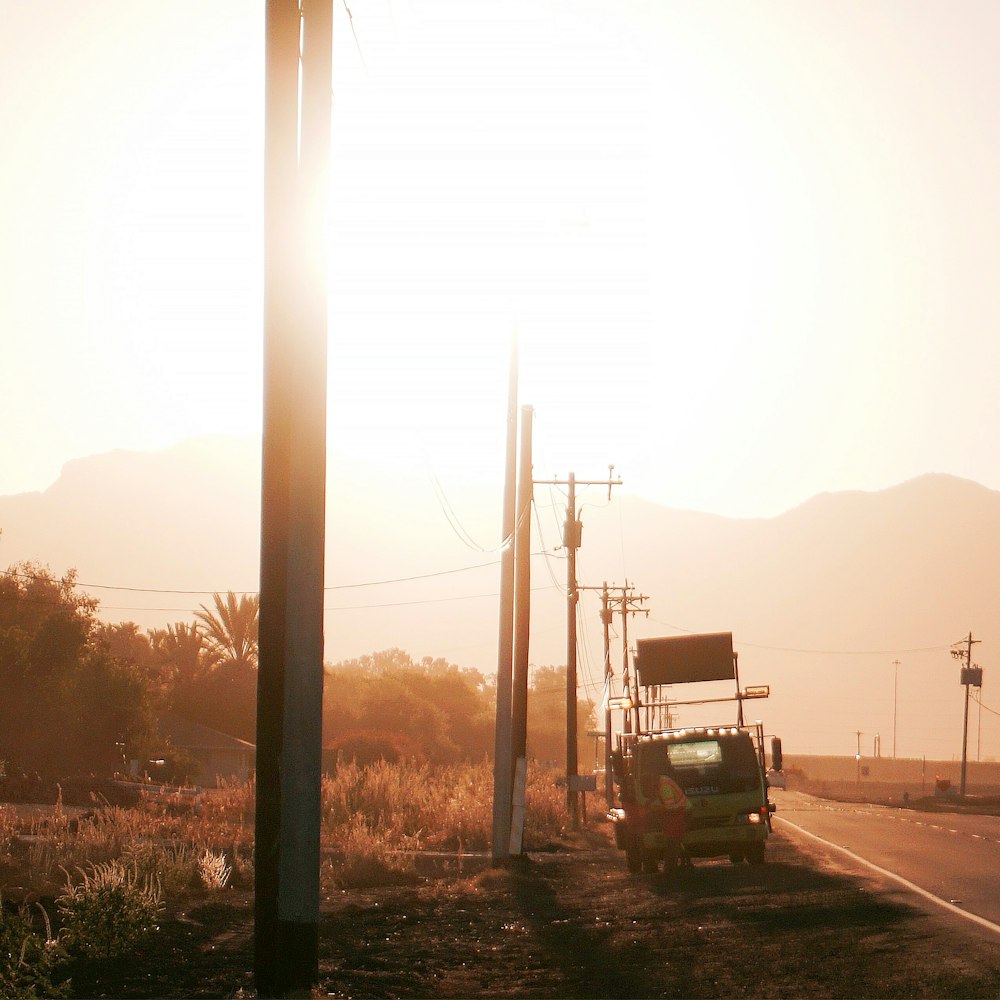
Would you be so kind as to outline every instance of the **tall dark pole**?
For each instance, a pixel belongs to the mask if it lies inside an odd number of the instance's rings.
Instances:
[[[521,406],[520,444],[515,537],[515,623],[513,661],[512,707],[512,759],[526,758],[527,701],[530,628],[530,571],[532,479],[532,430],[533,410],[531,406]]]
[[[579,544],[579,533],[576,512],[575,475],[571,471],[568,476],[568,498],[564,540],[567,550],[567,656],[566,679],[566,741],[567,803],[572,825],[575,830],[579,825],[578,794],[575,787],[575,780],[578,772],[577,727],[577,644],[576,611],[578,598],[576,572],[576,551]]]
[[[493,821],[492,832],[492,859],[495,864],[508,857],[511,824],[513,759],[512,754],[512,689],[515,563],[517,414],[518,374],[517,343],[512,345],[509,371],[505,479],[502,505],[502,532],[505,544],[501,560],[495,735]]]
[[[255,840],[255,980],[259,997],[280,997],[309,990],[318,980],[320,775],[323,674],[323,603],[325,538],[327,310],[325,238],[329,165],[332,25],[332,0],[287,0],[268,0],[266,12],[264,394]],[[300,44],[302,51],[301,92],[299,82]]]

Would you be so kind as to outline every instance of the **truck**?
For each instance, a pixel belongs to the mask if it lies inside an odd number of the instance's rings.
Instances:
[[[743,722],[743,701],[769,695],[766,685],[741,691],[731,632],[638,640],[633,686],[626,677],[626,695],[613,706],[623,710],[622,730],[609,760],[619,803],[609,811],[616,847],[624,852],[629,872],[652,872],[697,858],[726,857],[733,863],[763,864],[775,806],[769,799],[768,765],[763,724]],[[736,720],[715,725],[686,727],[652,725],[666,708],[728,701],[736,702]],[[737,692],[732,697],[662,702],[661,685],[735,679]],[[671,830],[655,790],[659,777],[667,774],[686,797],[682,828]],[[781,739],[772,736],[770,772],[780,774],[782,767]]]
[[[611,763],[621,805],[609,811],[617,848],[625,853],[628,870],[632,873],[657,871],[661,862],[671,865],[697,858],[727,856],[732,863],[762,864],[765,860],[765,847],[776,805],[769,801],[762,723],[671,729],[621,735]],[[664,832],[661,813],[649,795],[647,778],[665,773],[665,760],[687,799],[684,831],[678,856],[675,839]],[[772,738],[772,767],[781,771],[780,741]]]

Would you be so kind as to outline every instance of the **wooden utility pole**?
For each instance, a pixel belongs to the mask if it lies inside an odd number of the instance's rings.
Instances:
[[[613,779],[610,760],[612,739],[612,733],[610,699],[610,686],[612,677],[610,643],[610,628],[616,608],[621,614],[636,613],[645,610],[631,604],[647,600],[644,595],[636,596],[631,592],[635,589],[627,585],[609,587],[606,581],[600,587],[577,584],[577,591],[596,591],[600,593],[602,605],[600,615],[603,633],[604,669],[604,683],[608,696],[606,700],[604,725],[605,735],[605,797],[609,806],[613,804]],[[626,631],[623,652],[626,659],[623,676],[627,684],[629,676],[627,665],[627,633]],[[625,731],[631,731],[630,725]],[[631,689],[627,693],[632,696]]]
[[[576,577],[576,552],[582,542],[582,524],[576,514],[576,486],[607,485],[609,500],[612,486],[621,484],[621,478],[611,479],[614,465],[609,467],[609,478],[604,480],[577,480],[574,473],[570,472],[567,479],[536,480],[535,484],[564,485],[568,487],[567,507],[563,542],[567,552],[567,618],[566,711],[566,766],[567,806],[573,829],[579,828],[579,794],[576,787],[578,774],[577,695],[577,639],[576,616],[578,597],[578,589]]]
[[[564,528],[564,545],[567,551],[567,620],[566,715],[567,804],[573,830],[579,827],[579,798],[573,781],[578,774],[577,679],[577,640],[576,617],[578,598],[576,574],[576,552],[581,542],[580,523],[576,515],[575,475],[571,471],[568,478],[568,496],[567,515]]]
[[[970,631],[969,636],[958,645],[965,645],[965,650],[953,649],[950,654],[964,663],[961,672],[961,682],[965,689],[963,725],[962,753],[959,795],[964,797],[966,793],[967,761],[968,718],[969,710],[969,690],[971,685],[981,686],[982,672],[980,668],[972,664],[971,658],[972,646],[982,641],[974,640]]]
[[[508,388],[507,437],[502,516],[502,532],[504,543],[501,563],[495,734],[493,821],[492,832],[492,862],[499,865],[508,857],[511,826],[513,760],[512,751],[512,692],[515,579],[516,476],[518,367],[516,341],[511,348]]]
[[[259,997],[282,997],[308,991],[318,980],[320,790],[325,521],[327,350],[326,236],[331,112],[332,0],[268,0],[266,8],[264,392],[255,838],[255,906],[254,973]]]
[[[614,784],[611,765],[611,754],[612,732],[610,700],[611,692],[610,628],[612,615],[609,605],[609,592],[606,580],[602,587],[602,597],[601,620],[602,625],[604,662],[605,744],[604,764],[605,768],[605,799],[609,808],[614,805]]]

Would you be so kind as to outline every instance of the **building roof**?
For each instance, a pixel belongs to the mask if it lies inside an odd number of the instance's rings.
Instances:
[[[229,750],[253,753],[256,749],[254,744],[173,714],[163,714],[157,718],[159,733],[176,748],[191,750]]]

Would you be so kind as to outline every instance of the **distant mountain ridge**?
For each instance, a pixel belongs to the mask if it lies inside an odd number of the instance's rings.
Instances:
[[[984,700],[989,706],[990,656],[1000,638],[1000,492],[948,475],[928,474],[879,492],[824,493],[776,517],[743,520],[669,508],[625,494],[606,507],[586,505],[578,577],[584,585],[628,581],[649,598],[650,619],[638,617],[628,626],[631,638],[677,631],[734,631],[744,682],[772,684],[766,712],[805,751],[852,752],[855,730],[881,734],[885,753],[892,715],[892,659],[903,662],[903,683],[897,697],[902,752],[948,753],[962,694],[946,646],[972,631],[985,642],[975,650],[987,678]],[[74,566],[84,584],[145,590],[93,589],[110,620],[131,618],[144,627],[185,619],[215,590],[257,589],[259,541],[259,442],[212,437],[152,453],[118,451],[70,462],[47,491],[0,497],[0,567],[30,558],[61,572]],[[492,672],[496,665],[498,553],[471,551],[456,538],[430,486],[363,463],[332,460],[328,533],[327,657],[334,660],[393,646]],[[532,662],[564,663],[565,601],[537,556],[533,561]],[[486,487],[467,487],[450,499],[477,538],[498,534],[499,498]],[[588,590],[580,608],[589,632],[589,682],[598,683],[601,660],[595,598]],[[532,544],[558,560],[556,522],[547,514]],[[981,732],[990,754],[1000,753],[1000,732],[987,714]],[[561,584],[566,569],[561,562],[550,569]]]

